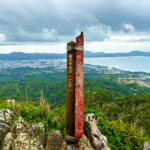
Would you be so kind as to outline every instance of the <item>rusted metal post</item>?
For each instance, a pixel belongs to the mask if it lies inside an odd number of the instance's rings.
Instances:
[[[80,138],[83,134],[84,124],[84,115],[83,111],[84,107],[83,109],[84,101],[84,80],[83,67],[84,69],[83,64],[83,58],[84,42],[84,36],[82,31],[81,34],[81,35],[76,38],[76,50],[75,67],[75,136],[76,138]]]
[[[67,43],[67,76],[66,103],[66,134],[67,136],[71,136],[76,138],[80,138],[83,134],[84,122],[84,115],[83,111],[84,97],[84,85],[83,80],[84,82],[83,65],[83,59],[84,43],[84,39],[83,32],[81,32],[81,35],[76,38],[76,43],[71,41],[72,42]]]
[[[75,42],[71,41],[72,42],[67,43],[67,77],[66,94],[66,135],[71,136],[75,137],[74,136],[75,119]]]

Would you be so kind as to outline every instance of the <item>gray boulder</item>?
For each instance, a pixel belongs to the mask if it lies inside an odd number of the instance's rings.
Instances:
[[[79,149],[84,150],[94,150],[91,145],[88,139],[84,134],[80,139],[78,143],[79,147]]]
[[[98,128],[96,124],[96,120],[97,122],[95,115],[93,114],[88,114],[86,118],[87,124],[88,122],[87,136],[90,141],[90,142],[92,146],[95,150],[110,150],[110,148],[108,146],[107,142],[107,138],[103,135],[101,133]]]
[[[34,136],[39,132],[36,132],[36,128],[40,128],[41,127],[42,132],[43,130],[43,124],[34,124],[32,129],[32,125],[28,125],[23,119],[24,118],[20,117],[15,122],[11,128],[11,132],[7,133],[5,137],[4,138],[4,142],[2,144],[2,150],[45,150],[43,144],[41,144],[40,140],[36,138],[40,136],[40,133],[38,136]],[[29,135],[29,133],[31,130],[32,132]],[[26,127],[29,126],[28,128]],[[34,134],[31,134],[32,133]]]
[[[17,135],[19,135],[22,131],[23,133],[25,122],[22,117],[19,117],[18,120],[17,119],[11,128],[11,132]]]
[[[143,150],[150,150],[150,142],[144,142],[144,146]]]
[[[9,131],[6,135],[2,144],[2,150],[8,150],[12,149],[12,145],[14,138],[13,134],[10,132]]]
[[[12,150],[44,150],[43,146],[34,138],[32,138],[26,133],[19,133],[17,137],[14,141],[12,146]]]
[[[37,123],[39,124],[33,123],[35,124],[32,124],[28,125],[30,124],[26,125],[26,127],[24,129],[26,133],[27,133],[32,137],[36,137],[36,138],[44,147],[46,144],[46,139],[44,135],[45,128],[43,123]]]
[[[1,109],[0,112],[0,143],[2,139],[7,132],[8,132],[12,118],[13,114],[13,111],[11,111],[8,109]]]
[[[64,140],[63,139],[61,132],[58,130],[51,130],[51,131],[48,136],[47,139],[47,141],[46,150],[67,150],[67,146]]]
[[[101,133],[97,127],[95,122],[89,122],[88,125],[87,135],[91,143],[91,144],[95,150],[110,150],[110,149],[107,144],[107,138],[103,135]]]

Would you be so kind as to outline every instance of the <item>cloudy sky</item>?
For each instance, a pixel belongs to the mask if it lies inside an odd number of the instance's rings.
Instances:
[[[97,52],[126,52],[134,50],[150,51],[150,4],[149,0],[0,0],[0,53],[8,53],[16,51],[29,52],[37,52],[62,53],[66,51],[66,43],[71,40],[75,40],[75,36],[77,36],[82,30],[85,35],[85,49],[90,51]]]

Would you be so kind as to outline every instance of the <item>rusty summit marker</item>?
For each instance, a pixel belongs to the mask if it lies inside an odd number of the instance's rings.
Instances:
[[[69,136],[77,138],[79,138],[83,135],[84,121],[83,105],[84,103],[84,85],[83,62],[84,41],[84,36],[82,31],[80,36],[76,37],[76,43],[72,41],[68,43],[67,44],[67,76],[66,95],[66,135]]]

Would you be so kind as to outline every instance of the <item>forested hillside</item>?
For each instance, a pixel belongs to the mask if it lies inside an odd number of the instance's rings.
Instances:
[[[65,104],[66,90],[66,72],[64,71],[55,70],[55,69],[51,67],[47,68],[31,68],[27,67],[29,68],[25,68],[5,69],[1,71],[0,72],[0,98],[4,100],[9,99],[15,99],[21,101],[27,100],[26,101],[30,100],[34,101],[38,103],[42,92],[48,104],[51,104],[51,107],[61,106]],[[100,73],[96,71],[89,69],[87,70],[85,67],[84,84],[84,95],[92,94],[94,92],[101,92],[113,97],[118,97],[122,98],[130,95],[137,94],[150,94],[150,92],[149,88],[140,86],[134,83],[135,84],[126,84],[118,83],[117,80],[118,76],[128,76],[125,74],[108,74]]]
[[[132,75],[135,78],[144,74],[142,73],[135,73],[123,72],[119,74],[109,73],[100,72],[89,68],[85,68],[84,83],[84,93],[85,109],[85,113],[92,112],[96,114],[99,119],[97,123],[98,126],[108,138],[109,146],[115,149],[123,148],[125,146],[126,149],[130,149],[132,147],[136,147],[133,149],[141,149],[142,143],[150,138],[150,88],[133,83],[124,83],[118,82],[118,78],[124,78]],[[10,108],[2,102],[8,99],[14,99],[21,104],[21,110],[16,114],[20,113],[28,122],[36,122],[37,120],[43,120],[47,129],[47,133],[56,125],[52,123],[50,127],[45,120],[49,119],[49,121],[54,117],[59,116],[63,114],[63,117],[55,128],[61,130],[64,136],[65,130],[65,115],[66,93],[66,71],[58,70],[52,67],[46,68],[24,68],[4,69],[0,71],[0,95],[1,103],[0,107],[6,107]],[[52,113],[47,116],[51,118],[48,118],[46,116],[48,112],[46,112],[45,108],[38,107],[40,102],[40,98],[45,99],[47,106],[48,104]],[[44,116],[41,119],[36,116],[40,114],[38,113],[43,113]],[[85,124],[85,132],[86,130],[86,122]],[[26,103],[27,107],[23,104]],[[127,134],[130,132],[130,135]],[[129,145],[129,141],[131,142]]]
[[[132,126],[134,127],[132,128],[139,128],[145,135],[150,136],[150,95],[134,95],[128,96],[124,98],[118,98],[112,97],[106,94],[97,92],[93,92],[93,93],[86,96],[85,99],[85,108],[89,108],[94,109],[105,114],[110,120],[119,120],[124,122]]]

